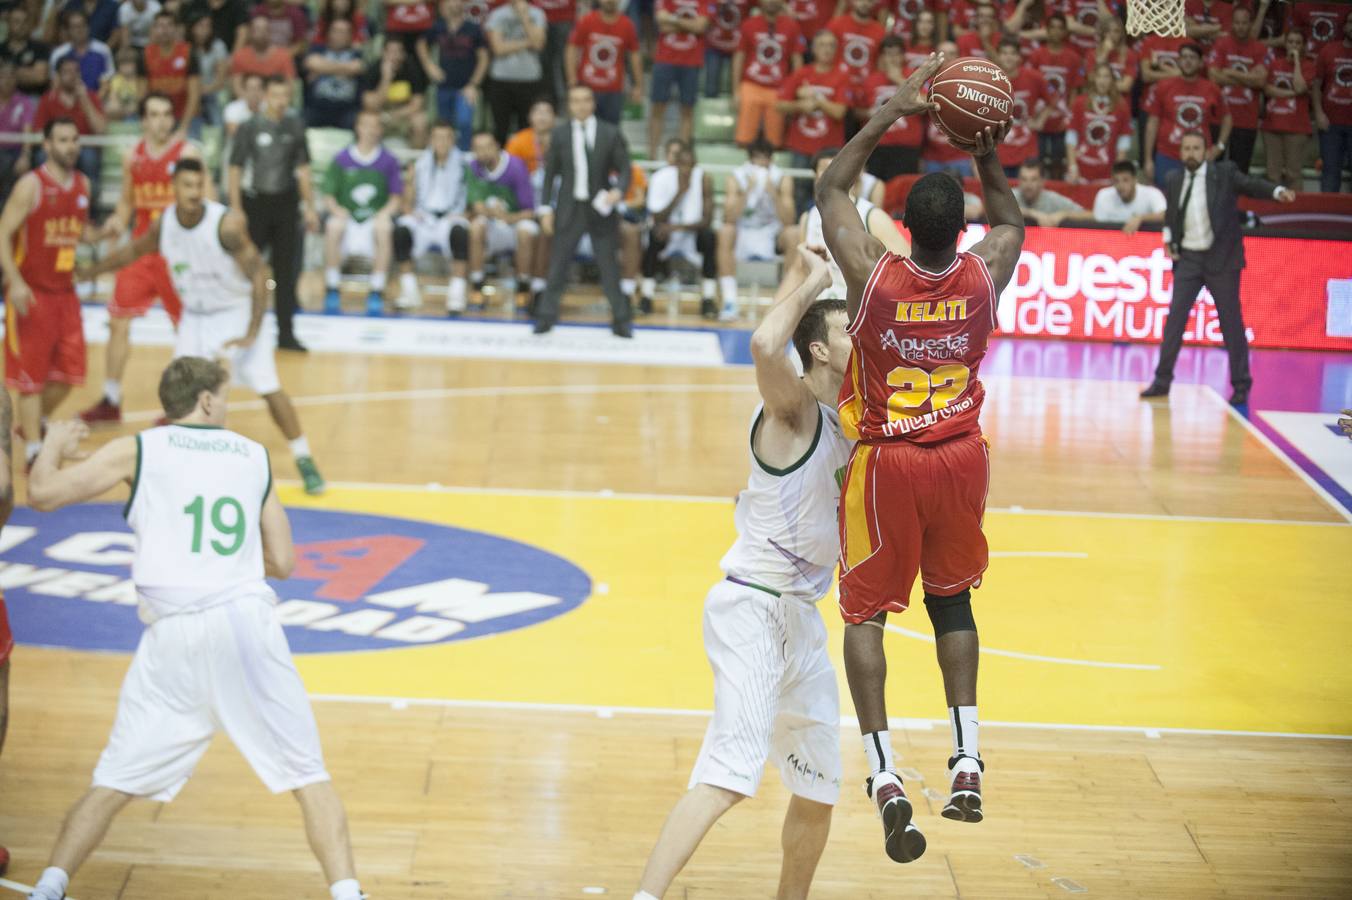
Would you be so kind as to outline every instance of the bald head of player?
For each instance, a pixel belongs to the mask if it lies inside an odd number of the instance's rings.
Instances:
[[[225,423],[227,407],[226,402],[229,380],[229,371],[219,362],[198,357],[185,356],[174,359],[162,373],[158,389],[158,395],[166,416],[172,422],[221,426]]]
[[[205,214],[205,170],[200,160],[193,158],[184,158],[175,163],[173,182],[175,213],[180,224],[186,228],[196,227]]]
[[[951,176],[944,173],[932,173],[923,176],[915,182],[908,196],[902,221],[911,234],[913,256],[920,265],[930,268],[937,265],[941,271],[954,256],[958,239],[965,227],[963,187]]]

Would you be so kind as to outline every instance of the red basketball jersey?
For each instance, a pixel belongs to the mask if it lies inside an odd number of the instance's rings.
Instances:
[[[849,329],[853,350],[840,397],[839,409],[845,434],[867,444],[900,441],[928,445],[980,434],[979,416],[985,393],[977,373],[996,323],[996,294],[986,263],[973,253],[960,252],[945,272],[926,272],[908,258],[886,253],[878,262],[865,288],[859,313]]]
[[[177,140],[158,156],[151,155],[143,139],[135,146],[130,163],[133,203],[135,214],[133,234],[138,237],[144,234],[165,209],[174,202],[172,184],[174,168],[182,153],[186,142]]]
[[[181,120],[185,112],[189,93],[188,84],[189,76],[196,73],[192,61],[192,50],[188,43],[179,40],[167,53],[157,44],[148,44],[144,52],[147,91],[162,93],[169,97],[176,120]]]
[[[73,275],[77,245],[89,220],[89,184],[83,173],[72,171],[70,185],[61,185],[44,164],[35,171],[39,184],[38,198],[15,237],[14,253],[22,278],[34,291],[52,294],[74,293]]]

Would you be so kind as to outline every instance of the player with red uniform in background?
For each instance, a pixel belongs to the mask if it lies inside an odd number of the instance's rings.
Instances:
[[[140,107],[143,138],[123,160],[122,191],[116,208],[103,227],[106,234],[121,235],[134,214],[133,238],[144,234],[167,206],[173,202],[172,180],[175,163],[181,158],[201,158],[196,149],[174,132],[175,117],[169,96],[153,92],[142,99]],[[106,346],[104,395],[99,402],[79,415],[87,424],[121,423],[121,385],[130,353],[130,330],[132,321],[146,314],[157,298],[176,327],[182,307],[162,257],[155,253],[140,259],[118,273],[109,306],[109,338]]]
[[[970,589],[978,585],[989,560],[982,525],[989,474],[987,448],[978,422],[985,391],[976,374],[996,322],[996,304],[1018,261],[1024,236],[1023,218],[995,151],[1008,126],[981,131],[969,147],[981,182],[990,230],[968,253],[955,249],[965,227],[962,189],[952,178],[937,173],[920,178],[909,193],[903,223],[911,232],[911,258],[891,254],[865,230],[848,193],[876,144],[899,116],[924,114],[937,107],[918,96],[922,86],[937,70],[943,57],[935,57],[918,71],[840,152],[816,186],[826,244],[845,275],[853,352],[841,395],[841,425],[859,436],[842,486],[840,606],[845,622],[844,660],[871,774],[865,787],[883,818],[886,853],[896,862],[910,862],[924,853],[925,839],[915,827],[891,748],[885,700],[886,663],[882,629],[888,612],[905,611],[918,574],[933,627],[953,729],[954,753],[948,763],[952,790],[942,815],[960,821],[981,822],[981,763],[977,740],[976,681],[979,643],[970,605]]]
[[[21,430],[26,442],[26,459],[30,464],[41,446],[42,418],[53,413],[75,385],[83,384],[86,370],[85,347],[80,307],[73,280],[77,243],[96,239],[102,232],[89,226],[90,196],[88,179],[74,168],[79,154],[79,132],[73,120],[56,117],[42,128],[47,162],[18,180],[0,216],[0,270],[4,275],[6,385],[19,393],[18,410]]]

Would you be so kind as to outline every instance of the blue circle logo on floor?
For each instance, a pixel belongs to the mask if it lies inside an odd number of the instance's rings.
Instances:
[[[499,536],[437,524],[373,515],[310,509],[288,510],[296,545],[296,566],[291,579],[273,582],[291,649],[298,653],[349,652],[401,648],[465,640],[531,626],[579,607],[592,593],[591,579],[578,566],[548,551]],[[16,640],[24,644],[86,650],[131,652],[142,633],[129,568],[135,543],[117,504],[93,504],[45,514],[20,507],[0,534],[0,580]]]

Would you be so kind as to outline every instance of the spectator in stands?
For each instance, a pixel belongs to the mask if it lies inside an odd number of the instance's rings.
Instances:
[[[78,10],[86,16],[92,38],[107,43],[111,42],[119,26],[119,17],[120,9],[118,0],[68,0],[61,11]]]
[[[37,101],[17,89],[16,65],[8,61],[0,61],[0,132],[19,133],[32,133]],[[0,207],[4,203],[18,178],[32,168],[32,144],[20,143],[0,143]]]
[[[1330,40],[1319,53],[1312,92],[1316,126],[1319,130],[1320,152],[1322,160],[1321,191],[1335,193],[1340,191],[1343,171],[1352,165],[1352,79],[1345,74],[1352,70],[1352,10],[1342,20],[1342,41]]]
[[[717,287],[717,242],[712,227],[714,197],[711,177],[695,165],[694,151],[684,143],[677,152],[676,164],[655,171],[650,180],[646,201],[651,224],[647,247],[642,261],[639,314],[649,314],[652,310],[658,272],[664,262],[675,256],[681,256],[691,263],[702,265],[701,316],[715,319],[720,313],[715,298]]]
[[[921,153],[922,171],[927,174],[933,172],[948,172],[955,175],[960,181],[962,177],[971,177],[973,173],[972,158],[970,154],[953,146],[945,134],[931,116],[924,116],[925,138]],[[956,47],[952,42],[944,41],[938,47],[938,51],[944,54],[945,58],[955,58],[957,54]]]
[[[116,69],[113,76],[103,82],[99,92],[99,97],[105,113],[110,121],[119,122],[135,121],[141,100],[147,93],[146,80],[142,73],[141,54],[134,48],[128,46],[118,50],[116,58]]]
[[[224,185],[228,183],[227,175],[231,157],[234,138],[240,127],[255,116],[261,108],[264,96],[265,82],[261,75],[252,74],[244,77],[244,95],[228,103],[222,111],[222,124],[224,137],[220,161],[220,183]],[[227,194],[223,202],[229,199]]]
[[[446,306],[448,314],[458,315],[466,309],[467,295],[466,271],[469,235],[466,214],[466,173],[469,157],[457,148],[454,126],[444,120],[438,120],[431,128],[429,146],[410,165],[403,195],[402,213],[397,221],[393,237],[394,253],[400,272],[400,293],[395,305],[403,310],[421,307],[421,295],[414,267],[417,261],[433,251],[438,252],[450,263],[451,273]]]
[[[383,131],[380,113],[365,108],[356,117],[354,143],[340,151],[330,163],[323,180],[323,192],[327,199],[328,218],[325,224],[325,286],[324,311],[329,314],[341,314],[341,263],[346,259],[359,256],[373,261],[366,311],[369,316],[380,316],[384,311],[383,297],[393,253],[393,221],[402,204],[403,180],[400,162],[382,145]],[[403,46],[394,41],[390,46]]]
[[[361,58],[361,51],[352,46],[352,22],[339,18],[328,24],[325,44],[316,44],[304,60],[306,83],[304,113],[307,127],[331,127],[347,129],[353,128],[357,111],[362,106],[359,91],[359,81],[366,67]]]
[[[1054,227],[1069,219],[1091,219],[1092,214],[1066,196],[1045,188],[1046,171],[1040,159],[1034,157],[1025,161],[1018,169],[1018,185],[1014,192],[1025,218],[1038,225]]]
[[[1047,164],[1054,177],[1062,177],[1066,167],[1066,131],[1069,126],[1069,105],[1071,97],[1080,90],[1085,78],[1083,52],[1067,44],[1068,33],[1066,17],[1058,12],[1047,18],[1047,41],[1029,55],[1029,64],[1041,74],[1046,86],[1047,114],[1038,135],[1039,155]]]
[[[1125,99],[1118,94],[1112,69],[1107,63],[1100,63],[1092,70],[1087,91],[1073,100],[1066,139],[1068,149],[1067,180],[1073,183],[1106,181],[1110,178],[1114,162],[1126,159],[1130,151],[1132,135],[1132,125],[1129,108]]]
[[[757,260],[773,260],[792,249],[781,238],[793,225],[795,208],[793,180],[773,163],[774,148],[765,139],[757,139],[747,150],[748,160],[727,175],[724,198],[723,223],[719,231],[717,256],[719,285],[722,302],[721,321],[735,320],[738,316],[736,263]]]
[[[524,0],[512,0],[490,13],[484,27],[492,53],[485,93],[492,115],[494,135],[500,148],[510,133],[527,126],[531,104],[543,93],[541,53],[546,43],[546,21],[544,13]]]
[[[659,32],[651,80],[651,104],[648,115],[650,157],[656,158],[666,119],[666,107],[674,88],[677,92],[680,106],[678,136],[687,143],[693,142],[694,107],[699,93],[699,72],[703,62],[705,42],[704,37],[710,21],[711,4],[706,0],[657,0],[655,16]]]
[[[142,51],[150,41],[150,31],[154,17],[163,8],[158,0],[123,0],[119,7],[118,22],[118,29],[112,40],[113,45],[119,47],[130,46]]]
[[[751,7],[751,0],[716,0],[707,33],[704,62],[704,97],[717,98],[726,92],[724,85],[734,55],[741,43],[741,25],[748,15]]]
[[[255,5],[250,13],[254,17],[265,17],[268,22],[270,44],[274,46],[284,49],[294,58],[300,57],[306,51],[309,23],[305,9],[300,6],[281,0],[264,0]]]
[[[1305,39],[1300,31],[1292,30],[1285,35],[1282,51],[1274,55],[1264,92],[1267,96],[1262,125],[1268,180],[1293,190],[1299,190],[1303,184],[1302,170],[1311,132],[1310,94],[1316,71],[1316,63],[1305,56]]]
[[[1166,79],[1181,76],[1179,63],[1181,48],[1189,42],[1186,38],[1165,36],[1154,33],[1145,36],[1139,43],[1140,61],[1140,77],[1144,86],[1148,88]]]
[[[548,98],[541,98],[532,105],[529,121],[531,126],[514,134],[505,147],[507,154],[522,160],[531,176],[532,189],[537,199],[544,196],[544,161],[547,156],[552,135],[557,123],[554,105]],[[545,288],[553,236],[541,233],[535,240],[534,256],[530,266],[532,304],[532,315]]]
[[[595,101],[595,115],[602,120],[619,127],[624,105],[625,60],[628,59],[632,83],[630,98],[636,103],[642,103],[642,78],[643,68],[636,28],[630,18],[619,13],[619,0],[598,0],[597,8],[582,18],[572,32],[566,54],[566,77],[569,88],[580,85],[591,88]]]
[[[836,13],[838,0],[789,0],[788,7],[796,20],[803,38],[810,43],[813,37],[826,29],[827,24]]]
[[[546,18],[546,42],[542,56],[542,65],[545,75],[545,94],[555,105],[566,102],[566,50],[577,16],[577,0],[537,0],[538,7],[544,11]]]
[[[277,77],[289,82],[294,81],[296,73],[293,57],[284,49],[271,44],[268,20],[263,16],[254,16],[248,21],[246,42],[232,53],[230,69],[232,94],[237,97],[242,95],[244,75],[257,74],[266,79]]]
[[[459,139],[459,148],[467,152],[481,88],[487,75],[490,58],[486,39],[481,26],[466,17],[464,0],[442,0],[440,13],[429,36],[419,36],[414,48],[430,81],[437,84],[436,109],[438,118],[453,125]],[[436,61],[432,57],[430,46],[436,48]]]
[[[957,36],[955,41],[959,56],[971,56],[990,59],[995,59],[999,42],[1002,36],[1000,24],[995,8],[992,4],[984,2],[976,5],[972,28]]]
[[[471,143],[473,158],[468,166],[467,203],[471,218],[468,259],[473,305],[482,308],[486,261],[508,254],[514,255],[514,269],[516,277],[516,308],[528,308],[533,304],[529,295],[529,276],[534,260],[535,241],[541,229],[535,220],[535,199],[529,173],[523,161],[505,153],[493,132],[481,131],[474,136]]]
[[[797,70],[785,80],[779,94],[778,110],[791,117],[784,146],[792,152],[795,166],[805,167],[816,152],[829,147],[841,147],[844,143],[844,115],[851,98],[849,82],[836,63],[838,40],[832,32],[824,30],[816,33],[812,42],[813,62]]]
[[[1112,185],[1101,188],[1096,195],[1093,207],[1093,220],[1105,223],[1121,223],[1123,232],[1129,235],[1139,230],[1142,224],[1163,224],[1167,203],[1163,192],[1152,185],[1138,184],[1137,169],[1134,162],[1124,159],[1112,164]]]
[[[1347,12],[1345,2],[1309,2],[1298,0],[1298,2],[1287,3],[1290,27],[1301,32],[1305,39],[1309,54],[1317,58],[1326,45],[1339,43],[1343,19]]]
[[[162,10],[153,17],[150,43],[144,48],[143,63],[148,93],[161,93],[170,98],[179,137],[186,137],[191,122],[199,116],[201,107],[201,81],[196,58],[187,42],[178,38],[172,15]]]
[[[52,88],[39,100],[34,116],[33,131],[41,132],[49,121],[66,117],[74,122],[81,137],[105,133],[107,122],[97,95],[83,83],[77,58],[73,55],[66,55],[55,66],[55,77]],[[81,145],[76,167],[90,180],[90,203],[97,205],[99,196],[101,159],[99,148]],[[40,165],[43,159],[35,159],[35,165]]]
[[[247,37],[250,18],[246,0],[206,0],[206,11],[212,22],[213,33],[216,38],[222,41],[232,53],[244,44]]]
[[[737,111],[736,142],[746,148],[760,135],[777,147],[783,144],[787,116],[779,108],[779,91],[790,75],[802,66],[804,45],[802,34],[795,19],[785,11],[784,0],[760,0],[760,14],[746,19],[741,26],[741,42],[733,60],[733,104]]]
[[[371,63],[361,80],[362,108],[381,116],[383,126],[391,131],[406,131],[410,145],[420,150],[426,143],[428,125],[425,101],[425,82],[419,75],[420,69],[415,60],[409,57],[401,41],[389,40],[384,45],[380,59]],[[424,91],[420,93],[418,86],[421,80],[424,84]]]
[[[1249,7],[1236,5],[1231,20],[1230,30],[1215,40],[1207,60],[1209,78],[1221,88],[1223,101],[1232,118],[1233,124],[1225,155],[1244,173],[1248,173],[1257,137],[1259,110],[1259,92],[1267,82],[1268,67],[1272,61],[1271,50],[1252,35],[1253,17]]]
[[[387,40],[395,40],[403,45],[406,57],[412,59],[418,67],[419,82],[415,82],[420,93],[427,88],[426,74],[416,51],[416,45],[420,38],[424,38],[432,31],[436,18],[435,3],[422,0],[386,0],[385,34]]]
[[[354,0],[322,0],[314,31],[316,44],[325,44],[327,40],[327,31],[332,22],[341,20],[350,23],[353,43],[356,47],[364,44],[369,35],[366,17]]]
[[[641,273],[642,240],[646,218],[647,174],[635,163],[631,163],[630,170],[631,174],[629,189],[617,207],[620,248],[620,268],[619,289],[622,296],[628,301],[637,302],[638,279]],[[593,257],[598,259],[593,245]]]
[[[226,77],[229,64],[229,51],[224,43],[215,37],[210,17],[199,13],[191,22],[188,29],[189,40],[197,62],[198,74],[201,84],[201,120],[209,125],[221,125],[220,95],[227,85]]]
[[[1130,96],[1140,70],[1140,53],[1130,45],[1122,20],[1115,16],[1101,18],[1097,32],[1098,38],[1092,59],[1085,61],[1094,65],[1106,64],[1111,67],[1119,95],[1125,98]]]
[[[937,19],[932,9],[922,7],[915,18],[911,33],[903,36],[907,42],[905,65],[907,72],[923,64],[930,54],[936,51],[938,42]],[[903,21],[899,16],[898,22]]]
[[[53,72],[64,57],[77,60],[80,76],[89,91],[97,92],[103,81],[111,76],[114,70],[114,60],[109,46],[90,37],[88,21],[82,12],[73,11],[65,14],[63,20],[67,42],[59,46],[51,53],[50,64]]]
[[[1198,44],[1206,51],[1221,34],[1229,29],[1232,10],[1239,5],[1230,0],[1222,0],[1218,3],[1213,0],[1188,0],[1185,4],[1185,26],[1187,39]]]
[[[1014,101],[1013,121],[1005,140],[998,146],[997,153],[1007,176],[1015,177],[1024,161],[1038,153],[1038,136],[1051,112],[1048,86],[1038,69],[1024,65],[1018,39],[1007,37],[1000,41],[996,60],[1011,82]]]
[[[850,14],[834,16],[826,26],[838,39],[839,67],[849,75],[852,89],[856,89],[874,73],[883,39],[886,35],[886,28],[876,18],[874,10],[876,0],[849,0]]]
[[[16,82],[20,91],[35,99],[47,91],[50,78],[49,62],[50,50],[47,45],[31,38],[31,19],[26,7],[20,5],[9,9],[6,18],[8,30],[5,42],[0,45],[0,62],[8,62],[15,66]]]
[[[885,181],[902,174],[911,174],[919,171],[920,154],[925,135],[925,122],[928,117],[907,116],[899,119],[883,136],[867,163],[867,173]],[[905,81],[905,42],[900,36],[889,35],[883,39],[878,60],[878,68],[860,85],[855,94],[856,116],[862,123],[878,112]]]
[[[1219,89],[1207,79],[1200,77],[1203,55],[1202,47],[1194,43],[1184,44],[1179,53],[1180,76],[1157,83],[1143,106],[1148,115],[1144,142],[1146,156],[1145,179],[1162,187],[1169,173],[1184,168],[1179,153],[1183,135],[1195,129],[1210,137],[1213,127],[1219,124],[1219,135],[1208,151],[1208,160],[1217,159],[1225,151],[1232,127],[1232,116],[1224,105]]]
[[[281,76],[271,76],[266,82],[264,98],[257,115],[240,126],[232,142],[228,173],[230,206],[245,211],[251,239],[261,252],[268,252],[275,282],[275,303],[279,350],[303,351],[307,350],[295,337],[296,289],[303,252],[300,225],[302,203],[306,230],[313,232],[319,228],[318,212],[312,192],[311,168],[304,125],[299,116],[290,110],[292,91],[290,82]]]

